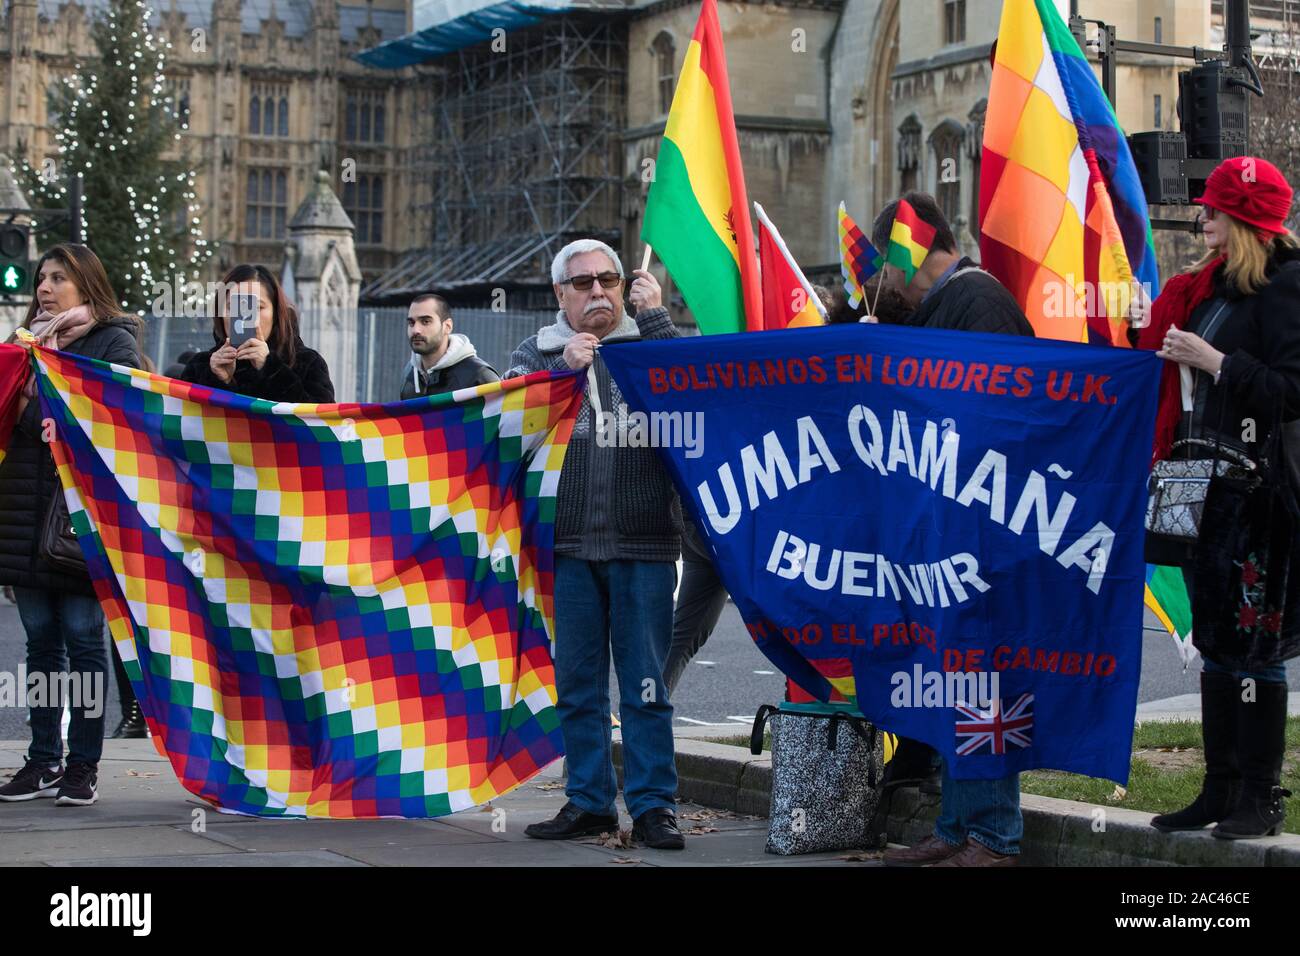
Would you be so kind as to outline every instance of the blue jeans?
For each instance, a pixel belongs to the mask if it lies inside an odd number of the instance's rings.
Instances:
[[[941,811],[935,825],[935,836],[953,846],[964,844],[967,837],[1001,855],[1015,855],[1020,853],[1019,843],[1023,833],[1023,821],[1019,801],[1019,774],[996,780],[956,780],[951,776],[948,760],[943,760]]]
[[[619,687],[625,781],[624,800],[634,819],[654,807],[674,808],[677,784],[671,706],[663,680],[663,668],[671,640],[676,569],[674,563],[618,560],[594,562],[557,555],[555,568],[556,672],[559,717],[567,756],[569,800],[589,813],[614,814],[617,785],[612,759],[609,682],[611,650]]]
[[[1287,683],[1287,677],[1285,664],[1280,663],[1263,669],[1259,671],[1241,671],[1222,665],[1203,655],[1203,671],[1210,673],[1231,674],[1239,680],[1250,678],[1260,682],[1268,682]]]
[[[27,668],[29,677],[41,673],[49,684],[49,675],[69,672],[80,687],[71,697],[71,717],[68,736],[68,761],[97,765],[102,753],[107,691],[107,651],[104,634],[105,618],[96,597],[41,589],[14,587],[14,594],[27,639]],[[51,766],[63,762],[62,699],[53,694],[30,709],[32,741],[27,759]]]

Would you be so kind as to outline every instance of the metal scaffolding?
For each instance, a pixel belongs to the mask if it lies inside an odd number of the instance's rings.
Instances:
[[[434,60],[435,72],[422,76],[412,213],[419,216],[428,247],[405,254],[397,265],[361,292],[367,302],[392,301],[428,288],[461,293],[461,298],[487,297],[493,288],[520,290],[543,306],[550,297],[549,266],[555,252],[573,237],[599,237],[617,248],[621,241],[622,156],[619,136],[625,128],[627,29],[623,15],[586,12],[547,17],[536,25]]]

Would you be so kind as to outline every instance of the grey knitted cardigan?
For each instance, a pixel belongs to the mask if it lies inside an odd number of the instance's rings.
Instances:
[[[562,468],[557,497],[555,553],[594,561],[615,560],[677,561],[682,524],[680,504],[671,481],[654,448],[602,447],[595,442],[590,400],[584,397]],[[543,328],[513,351],[506,378],[538,370],[565,370],[563,350],[574,333],[561,310],[555,324]],[[625,314],[619,326],[602,339],[602,345],[628,340],[673,338],[679,334],[665,308],[643,310],[634,320]],[[626,402],[597,351],[594,366],[602,411],[617,414]]]

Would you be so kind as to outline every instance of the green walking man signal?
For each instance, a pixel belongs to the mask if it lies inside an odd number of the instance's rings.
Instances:
[[[30,225],[15,223],[7,223],[0,226],[0,294],[11,296],[30,292],[29,281],[31,266],[29,255]]]

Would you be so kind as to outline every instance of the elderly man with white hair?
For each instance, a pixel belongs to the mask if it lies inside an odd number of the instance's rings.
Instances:
[[[600,429],[591,408],[615,415],[626,410],[624,399],[598,354],[600,346],[616,342],[675,337],[678,333],[661,301],[661,289],[651,273],[638,269],[627,293],[636,317],[624,313],[625,272],[615,250],[597,240],[578,240],[562,248],[552,264],[552,278],[559,307],[557,320],[520,345],[512,356],[508,377],[546,369],[588,369],[591,378],[566,455],[559,484],[555,525],[555,665],[559,715],[568,763],[567,803],[554,819],[526,827],[526,835],[540,839],[567,839],[618,829],[616,776],[612,761],[609,683],[611,651],[619,686],[625,779],[624,796],[636,839],[651,848],[682,849],[685,842],[675,818],[676,778],[671,706],[662,673],[672,636],[673,602],[681,528],[681,508],[670,479],[653,447],[612,447],[596,440]]]

